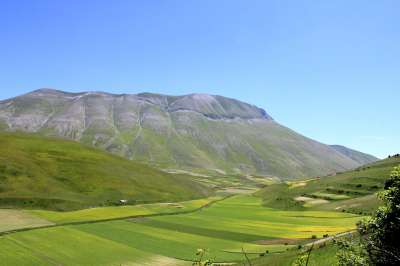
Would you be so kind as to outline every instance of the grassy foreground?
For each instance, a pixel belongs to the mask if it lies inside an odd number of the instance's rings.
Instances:
[[[150,265],[178,265],[194,259],[197,248],[204,248],[208,250],[206,256],[220,262],[240,261],[244,259],[241,249],[244,248],[250,258],[257,258],[268,250],[267,256],[271,256],[295,247],[295,245],[311,241],[311,235],[321,237],[325,234],[332,234],[353,229],[361,216],[346,213],[321,211],[285,211],[262,207],[260,198],[248,195],[238,195],[213,204],[209,207],[192,213],[168,216],[160,216],[54,227],[14,233],[0,237],[0,261],[5,262],[9,265]]]
[[[152,168],[146,165],[124,159],[93,148],[89,148],[76,142],[17,133],[0,133],[0,207],[47,209],[56,210],[69,210],[87,208],[95,206],[102,206],[117,205],[120,199],[128,200],[128,204],[133,204],[153,202],[173,202],[201,198],[210,194],[210,188],[195,181],[189,176],[182,174],[169,174]]]

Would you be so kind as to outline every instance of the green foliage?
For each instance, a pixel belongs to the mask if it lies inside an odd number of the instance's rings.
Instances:
[[[358,231],[360,235],[359,239],[354,238],[337,241],[340,250],[337,255],[339,261],[339,265],[343,266],[348,265],[354,266],[369,265],[400,265],[400,247],[398,244],[398,238],[400,234],[400,166],[393,169],[389,179],[385,183],[384,190],[378,194],[385,205],[379,207],[375,214],[369,219],[358,224]]]
[[[308,255],[307,253],[303,253],[299,255],[293,263],[292,266],[305,266],[307,261]]]
[[[379,194],[380,198],[384,201],[384,206],[380,207],[372,218],[359,226],[360,233],[363,237],[363,241],[370,260],[373,265],[400,265],[400,247],[399,243],[400,229],[400,166],[394,168],[389,179],[385,183],[384,191]]]
[[[369,264],[367,253],[363,245],[360,241],[361,240],[354,237],[355,236],[351,236],[343,239],[334,240],[339,249],[336,255],[338,260],[338,266],[364,266]]]
[[[194,266],[211,266],[213,264],[213,260],[211,259],[207,259],[203,260],[203,259],[208,251],[207,249],[197,249],[196,256],[193,263],[191,264]]]

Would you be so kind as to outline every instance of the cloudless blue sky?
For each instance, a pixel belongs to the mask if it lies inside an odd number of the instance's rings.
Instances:
[[[9,98],[39,88],[48,87],[71,91],[98,90],[119,93],[155,92],[176,95],[200,92],[223,95],[251,103],[263,108],[279,122],[307,136],[328,144],[342,144],[383,158],[390,153],[400,152],[400,14],[400,1],[337,0],[333,1],[267,0],[146,0],[86,1],[0,0],[0,99]]]

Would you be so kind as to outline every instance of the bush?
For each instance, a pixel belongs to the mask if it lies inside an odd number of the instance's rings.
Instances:
[[[336,241],[339,247],[339,251],[337,255],[340,266],[349,265],[383,265],[391,266],[400,265],[400,246],[398,243],[398,237],[400,233],[400,166],[394,168],[389,179],[385,182],[384,191],[379,193],[379,198],[384,202],[384,206],[378,208],[375,214],[368,220],[358,224],[358,231],[360,235],[359,239]]]

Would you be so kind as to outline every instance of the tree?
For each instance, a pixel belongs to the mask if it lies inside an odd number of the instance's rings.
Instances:
[[[339,265],[364,265],[391,266],[400,265],[400,247],[399,243],[400,229],[400,166],[394,168],[389,179],[385,182],[384,191],[380,192],[378,196],[382,199],[384,203],[369,220],[362,222],[358,224],[358,231],[361,238],[357,241],[353,241],[344,240],[338,242],[340,250],[338,254]]]
[[[400,166],[394,168],[389,179],[385,182],[384,191],[379,194],[379,197],[384,201],[384,206],[379,207],[375,215],[368,221],[360,224],[359,231],[365,243],[365,247],[367,251],[371,264],[376,265],[400,265],[400,247],[399,243],[400,229]]]

